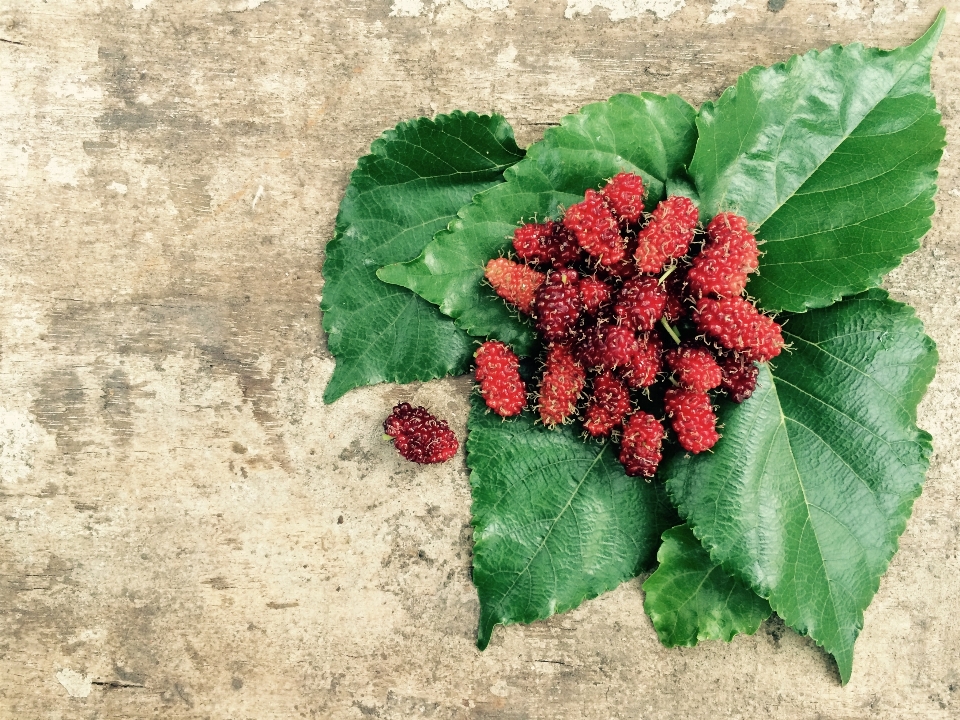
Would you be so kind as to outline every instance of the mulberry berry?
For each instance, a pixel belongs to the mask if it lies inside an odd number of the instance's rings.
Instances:
[[[643,333],[639,337],[634,351],[628,363],[622,370],[622,376],[631,388],[641,388],[648,387],[654,384],[662,368],[662,343],[658,335],[654,333]]]
[[[672,427],[682,447],[689,452],[696,454],[709,449],[716,443],[720,436],[716,431],[716,419],[709,397],[706,393],[677,388],[671,388],[665,392],[664,402],[666,411],[670,418]]]
[[[655,277],[645,276],[631,279],[625,282],[618,295],[614,307],[615,316],[638,331],[651,331],[663,315],[667,301],[667,294],[664,288]]]
[[[759,254],[754,236],[748,232],[746,219],[732,213],[720,213],[709,223],[707,230],[709,240],[699,255],[695,258],[687,277],[692,292],[698,297],[712,293],[722,297],[736,297],[745,290],[748,274],[757,270]]]
[[[530,314],[537,289],[542,285],[545,279],[545,275],[525,265],[515,263],[505,258],[496,258],[488,262],[484,275],[499,296],[515,306],[522,312],[526,314]]]
[[[592,277],[584,277],[579,282],[579,292],[583,309],[587,313],[591,315],[596,315],[601,306],[605,305],[610,299],[612,291],[609,285],[599,279]]]
[[[661,446],[665,431],[660,422],[650,414],[639,411],[630,416],[624,426],[621,442],[621,449],[619,459],[629,477],[653,477],[661,458]]]
[[[742,357],[735,357],[731,356],[722,360],[721,364],[722,376],[721,386],[729,395],[733,402],[740,403],[749,398],[756,388],[759,369],[754,363]]]
[[[602,335],[603,341],[602,349],[600,353],[600,364],[607,369],[626,366],[630,363],[637,351],[637,340],[633,329],[626,325],[609,325],[604,328]]]
[[[638,223],[642,215],[644,208],[643,198],[644,194],[644,187],[642,178],[635,174],[622,172],[614,176],[600,192],[613,212],[623,223]]]
[[[704,297],[698,304],[694,319],[699,329],[718,341],[722,347],[742,354],[746,359],[759,362],[766,362],[779,354],[784,344],[780,326],[771,318],[761,313],[748,301],[740,297],[732,297],[719,300]]]
[[[477,365],[475,376],[481,387],[480,392],[489,408],[503,417],[510,417],[520,413],[526,403],[526,391],[524,383],[519,374],[519,362],[517,357],[504,343],[497,341],[489,341],[482,344],[475,354]]]
[[[723,374],[720,366],[710,351],[705,348],[697,347],[683,346],[678,349],[667,352],[666,357],[667,364],[675,374],[678,382],[682,387],[699,392],[705,392],[721,385]]]
[[[625,245],[619,231],[617,221],[603,200],[602,196],[594,190],[586,190],[585,200],[569,207],[564,215],[563,224],[566,228],[573,232],[580,246],[604,265],[615,264],[623,258],[625,253]]]
[[[394,407],[391,414],[383,423],[384,433],[393,438],[395,447],[399,454],[410,461],[422,464],[441,463],[453,457],[459,446],[457,438],[446,422],[438,419],[422,407],[413,408],[409,403],[400,403]]]
[[[592,393],[586,407],[585,414],[584,427],[592,437],[606,437],[616,428],[620,426],[625,416],[629,413],[631,408],[629,392],[620,380],[607,370],[594,380]]]
[[[633,256],[641,272],[657,273],[671,260],[686,255],[693,237],[698,219],[698,212],[696,207],[687,197],[673,196],[662,201],[653,212],[649,223],[638,233],[636,250]]]
[[[534,304],[537,328],[547,341],[558,341],[568,336],[576,324],[581,312],[581,305],[577,272],[573,270],[559,270],[549,273],[546,280],[537,292]]]
[[[562,345],[551,345],[548,350],[544,372],[540,387],[539,409],[541,419],[545,425],[551,426],[565,422],[576,411],[576,404],[585,383],[585,372],[574,359],[569,347]]]
[[[552,226],[545,224],[528,223],[514,230],[513,245],[516,255],[527,262],[547,263],[544,246],[552,231]]]

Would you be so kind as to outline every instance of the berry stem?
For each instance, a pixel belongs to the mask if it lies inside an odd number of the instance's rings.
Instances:
[[[681,340],[676,331],[667,321],[666,317],[661,317],[660,321],[662,325],[667,332],[677,345],[681,345]]]
[[[658,285],[662,285],[669,276],[679,267],[675,264],[669,267],[660,277],[658,281]]]

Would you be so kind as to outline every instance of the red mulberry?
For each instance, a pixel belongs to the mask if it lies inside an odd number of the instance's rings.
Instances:
[[[604,265],[615,264],[623,258],[625,253],[625,244],[619,232],[617,221],[603,200],[602,196],[594,190],[586,190],[585,200],[568,208],[563,219],[563,225],[574,233],[580,246]]]
[[[574,359],[569,348],[564,345],[552,345],[548,350],[543,377],[541,382],[539,404],[540,416],[545,425],[551,426],[565,422],[576,410],[576,404],[585,383],[585,372]]]
[[[703,297],[698,304],[694,319],[699,329],[718,341],[722,347],[741,354],[750,361],[766,362],[779,354],[784,344],[780,326],[771,318],[759,312],[751,303],[739,296],[717,300]]]
[[[641,272],[658,273],[671,260],[686,255],[693,237],[698,219],[698,212],[696,206],[687,197],[675,196],[663,200],[652,213],[650,221],[637,235],[638,242],[634,257]]]
[[[676,376],[677,380],[682,387],[699,392],[705,392],[721,385],[723,375],[720,366],[710,351],[705,348],[684,346],[678,349],[671,350],[666,353],[666,362]]]
[[[664,402],[666,411],[670,418],[672,427],[682,447],[689,452],[696,454],[712,448],[720,437],[716,430],[716,419],[709,397],[706,393],[676,388],[671,388],[665,392]]]
[[[631,388],[641,388],[648,387],[654,384],[662,368],[662,344],[658,335],[654,333],[644,333],[639,336],[635,349],[628,364],[622,370],[622,376]]]
[[[558,341],[568,336],[578,321],[581,310],[581,305],[577,272],[573,270],[558,270],[548,274],[547,279],[537,292],[534,304],[537,328],[547,341]]]
[[[634,331],[628,325],[609,325],[604,328],[602,335],[602,349],[600,353],[600,364],[607,369],[611,369],[628,365],[637,351],[637,340]]]
[[[639,411],[630,416],[625,424],[621,441],[621,450],[619,458],[625,469],[626,475],[634,477],[653,477],[661,458],[661,447],[664,434],[664,429],[660,422],[650,414]]]
[[[391,414],[384,422],[383,427],[386,434],[394,438],[394,445],[399,454],[410,461],[422,464],[441,463],[453,457],[459,446],[457,438],[446,422],[438,419],[422,407],[413,408],[409,403],[400,403],[394,407]]]
[[[748,279],[747,275],[757,270],[759,254],[755,238],[747,229],[747,219],[732,213],[720,213],[709,223],[707,230],[709,240],[699,255],[695,258],[687,277],[692,292],[698,297],[712,293],[722,297],[736,297],[744,291]]]
[[[475,354],[477,365],[475,376],[481,387],[481,394],[489,408],[503,417],[510,417],[520,413],[526,403],[526,391],[524,383],[519,374],[519,362],[517,357],[504,343],[497,341],[489,341],[482,344]]]
[[[497,258],[489,261],[485,270],[485,276],[499,296],[515,306],[522,312],[526,314],[530,314],[536,292],[545,280],[545,275],[525,265],[515,263],[505,258]]]
[[[667,301],[667,292],[655,277],[645,276],[631,279],[625,282],[618,295],[614,306],[614,313],[618,318],[638,331],[651,331],[663,315]]]
[[[616,428],[620,426],[625,416],[629,413],[631,408],[629,392],[622,382],[608,371],[600,375],[594,380],[592,393],[586,407],[585,414],[584,427],[592,437],[606,437]]]
[[[609,285],[599,279],[592,277],[584,277],[579,282],[579,292],[583,309],[587,313],[591,315],[595,315],[601,307],[609,301],[612,291]]]
[[[754,363],[742,357],[728,357],[721,361],[722,379],[721,386],[729,395],[733,402],[740,403],[749,398],[756,388],[759,369]]]
[[[623,222],[635,224],[639,222],[644,209],[644,185],[641,177],[635,174],[622,172],[614,176],[603,189],[601,193],[614,214]]]

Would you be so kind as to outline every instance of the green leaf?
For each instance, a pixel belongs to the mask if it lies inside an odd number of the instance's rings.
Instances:
[[[475,396],[468,423],[467,462],[472,472],[474,544],[473,578],[478,590],[481,606],[477,645],[484,650],[496,624],[527,623],[569,610],[635,576],[652,563],[660,532],[678,521],[661,485],[627,477],[617,459],[615,446],[584,440],[572,426],[548,431],[527,413],[508,421],[486,411],[485,403]]]
[[[766,599],[786,623],[815,640],[835,657],[844,684],[851,675],[854,642],[863,624],[863,613],[876,591],[921,489],[931,452],[931,437],[916,426],[916,408],[935,372],[936,348],[908,306],[891,301],[883,290],[875,289],[823,309],[789,317],[783,335],[794,347],[777,358],[775,371],[762,365],[756,394],[739,406],[727,403],[720,410],[724,436],[710,454],[676,456],[661,469],[669,490],[684,517],[715,560]]]
[[[937,172],[945,135],[930,87],[930,60],[944,23],[943,11],[931,28],[913,45],[888,52],[855,44],[792,57],[787,63],[748,71],[714,103],[704,103],[698,117],[699,141],[690,169],[701,198],[702,217],[709,218],[721,211],[735,211],[755,225],[764,252],[758,277],[752,280],[749,290],[766,310],[803,312],[807,307],[825,307],[843,296],[878,286],[883,276],[919,245],[919,240],[930,227]]]
[[[502,172],[520,159],[524,153],[516,146],[510,126],[502,117],[457,112],[432,119],[422,118],[402,123],[373,142],[370,154],[360,158],[340,206],[334,238],[328,243],[323,271],[325,280],[321,308],[330,351],[337,357],[336,370],[325,391],[324,402],[332,402],[354,387],[381,382],[410,382],[466,372],[474,344],[454,323],[412,292],[379,281],[375,271],[382,265],[416,258],[437,231],[445,227],[460,208],[476,194],[502,181]]]
[[[639,95],[616,95],[607,101],[586,106],[579,113],[562,118],[561,126],[547,130],[542,141],[530,147],[526,158],[505,173],[505,183],[477,196],[459,215],[447,231],[441,232],[415,261],[383,268],[377,273],[382,280],[409,288],[436,305],[471,335],[499,338],[524,355],[534,347],[534,334],[530,326],[510,311],[504,302],[482,283],[485,264],[510,248],[513,230],[522,222],[558,217],[560,209],[582,200],[585,189],[596,188],[621,170],[642,174],[648,191],[647,205],[651,207],[663,197],[666,182],[685,178],[685,166],[691,159],[696,139],[695,110],[678,96]]]
[[[771,613],[769,603],[755,594],[744,583],[728,574],[712,559],[686,524],[665,531],[657,558],[660,565],[642,586],[645,593],[644,608],[651,619],[662,643],[668,647],[696,645],[700,640],[722,639],[729,642],[736,633],[753,634]]]

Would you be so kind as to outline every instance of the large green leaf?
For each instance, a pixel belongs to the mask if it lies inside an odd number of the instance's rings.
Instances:
[[[465,372],[471,358],[472,342],[454,323],[412,292],[379,281],[375,271],[382,265],[416,258],[437,231],[445,227],[460,208],[476,194],[502,181],[502,172],[523,157],[508,123],[501,117],[459,112],[404,122],[372,143],[370,154],[360,158],[340,206],[334,239],[326,246],[322,308],[329,349],[337,359],[336,370],[325,391],[324,401],[332,402],[354,387],[386,381],[409,382]]]
[[[652,563],[660,533],[678,520],[660,483],[648,483],[625,475],[612,445],[585,440],[571,427],[550,430],[536,424],[529,413],[507,422],[487,411],[483,401],[475,397],[468,423],[467,462],[472,472],[474,542],[473,579],[478,589],[481,606],[477,645],[484,650],[495,625],[538,620],[575,607],[635,576]]]
[[[937,172],[945,135],[930,87],[929,63],[946,18],[942,11],[934,25],[913,45],[888,52],[855,44],[792,57],[787,63],[748,71],[714,103],[704,103],[698,117],[699,141],[690,169],[699,193],[704,218],[729,209],[743,215],[758,228],[757,236],[764,244],[759,276],[750,282],[750,291],[766,310],[801,312],[808,307],[823,307],[846,295],[879,285],[883,275],[919,246],[919,240],[930,227]]]
[[[769,603],[758,596],[741,581],[726,573],[719,564],[713,561],[686,524],[665,531],[657,558],[660,565],[642,586],[645,593],[644,606],[664,646],[695,646],[700,640],[721,639],[729,642],[736,633],[753,634],[771,613]]]
[[[716,561],[766,599],[787,624],[810,636],[835,657],[843,683],[851,676],[854,642],[862,626],[864,613],[894,552],[923,482],[931,450],[931,436],[916,427],[916,408],[935,371],[936,349],[909,307],[890,300],[884,290],[874,289],[827,308],[789,317],[783,335],[794,347],[776,359],[776,370],[762,366],[756,394],[742,405],[722,405],[723,437],[710,454],[674,457],[661,471],[681,513]]]
[[[513,346],[521,354],[532,349],[535,336],[529,325],[519,319],[491,290],[482,284],[485,263],[509,249],[512,233],[521,222],[558,216],[560,209],[582,200],[585,189],[597,187],[621,170],[642,174],[648,191],[647,205],[652,206],[664,196],[666,182],[685,178],[685,167],[692,156],[696,139],[695,110],[678,96],[639,95],[616,95],[608,101],[585,106],[579,113],[562,118],[561,126],[547,130],[542,141],[530,147],[526,158],[505,173],[505,183],[477,196],[459,215],[447,231],[441,232],[417,260],[383,268],[377,273],[382,280],[408,288],[435,304],[469,334],[497,338]]]

